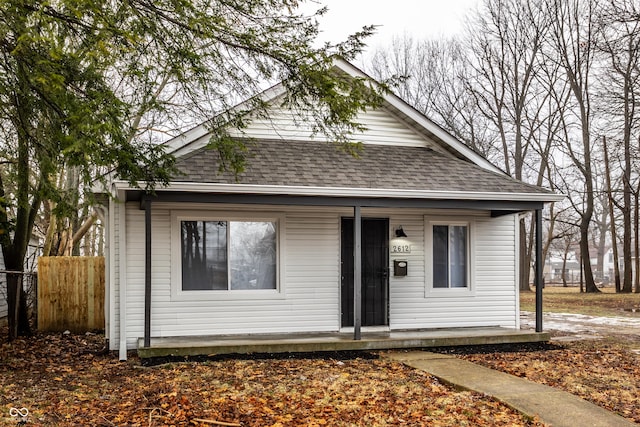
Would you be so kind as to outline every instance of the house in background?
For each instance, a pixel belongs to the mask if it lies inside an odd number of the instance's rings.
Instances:
[[[331,333],[349,332],[356,341],[369,333],[445,328],[496,327],[519,330],[518,269],[518,213],[542,210],[544,203],[562,199],[546,190],[512,179],[394,95],[387,94],[382,108],[365,112],[358,119],[368,129],[353,138],[365,144],[359,159],[340,152],[331,143],[316,135],[277,102],[285,93],[280,85],[263,94],[273,107],[270,120],[258,118],[235,136],[249,141],[250,158],[245,172],[238,177],[219,171],[218,153],[206,149],[210,134],[203,124],[170,141],[183,173],[151,197],[119,180],[111,184],[118,201],[110,201],[108,220],[107,335],[111,349],[118,349],[124,360],[127,350],[147,348],[162,339],[241,336],[260,334]],[[346,61],[336,60],[335,66],[347,75],[363,77],[363,73]]]
[[[566,282],[571,285],[579,285],[582,275],[580,261],[580,254],[579,249],[569,249],[565,254],[559,251],[550,251],[545,261],[544,272],[544,276],[547,284],[558,283],[563,283],[562,277],[563,265]],[[615,272],[613,248],[609,247],[605,250],[602,260],[602,270],[600,271],[598,267],[598,260],[596,256],[590,258],[595,280],[598,286],[612,286],[615,279]],[[624,259],[620,254],[618,257],[618,263],[621,277],[624,273]],[[635,274],[635,257],[632,253],[632,274]],[[597,253],[598,249],[595,247],[590,250],[591,254]],[[623,253],[620,248],[618,254]],[[566,262],[562,261],[566,256]]]
[[[551,256],[546,259],[544,275],[546,284],[563,283],[563,265],[564,267],[564,275],[566,282],[572,284],[579,283],[580,277],[580,263],[572,256],[565,261],[558,257]]]
[[[42,247],[37,238],[32,237],[29,242],[24,263],[24,278],[23,285],[32,305],[35,300],[36,284],[35,286],[37,267],[37,258],[42,254]],[[7,290],[7,281],[6,277],[7,273],[5,269],[4,260],[2,253],[2,249],[0,247],[0,325],[6,324],[8,313]]]

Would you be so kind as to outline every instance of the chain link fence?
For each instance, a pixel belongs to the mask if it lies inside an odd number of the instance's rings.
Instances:
[[[25,292],[27,299],[27,308],[30,319],[33,326],[37,325],[37,272],[18,272],[14,271],[0,270],[0,325],[7,323],[8,309],[7,278],[11,275],[19,275],[21,278],[22,286]]]

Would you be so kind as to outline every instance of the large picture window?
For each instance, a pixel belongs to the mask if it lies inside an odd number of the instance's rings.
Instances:
[[[246,290],[277,289],[277,221],[196,220],[180,220],[181,263],[182,273],[182,291],[207,290]]]

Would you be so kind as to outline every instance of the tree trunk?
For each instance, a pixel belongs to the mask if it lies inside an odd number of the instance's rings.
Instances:
[[[561,278],[562,276],[563,287],[568,287],[567,281],[566,278],[566,267],[568,254],[568,250],[566,250],[563,256],[562,271]]]
[[[608,151],[606,137],[603,137],[604,158],[606,189],[609,209],[611,238],[613,255],[614,275],[614,284],[616,293],[621,292],[621,287],[620,272],[618,258],[617,238],[616,227],[613,193],[611,185],[611,177],[610,173]]]
[[[39,176],[33,180],[30,167],[31,157],[29,140],[32,124],[30,120],[32,116],[29,94],[32,90],[29,83],[29,71],[19,65],[16,77],[18,82],[16,86],[17,96],[17,115],[13,118],[15,122],[17,145],[17,155],[14,196],[16,200],[15,220],[13,228],[13,237],[6,233],[0,233],[0,243],[2,247],[5,269],[13,273],[7,274],[8,312],[10,329],[9,334],[10,340],[20,336],[25,336],[31,333],[27,312],[27,300],[22,284],[22,280],[27,249],[34,226],[35,220],[40,207],[43,176]],[[6,209],[0,209],[0,229],[8,230],[10,221]],[[4,199],[7,193],[5,183],[0,176],[0,200]]]
[[[584,276],[583,276],[585,288],[585,292],[590,293],[597,293],[601,292],[596,285],[593,276],[593,272],[592,267],[590,262],[588,246],[588,240],[584,240],[588,237],[582,237],[580,245],[583,246],[584,253],[581,260],[582,264],[582,269]]]
[[[608,218],[608,209],[605,208],[606,204],[604,201],[600,202],[600,198],[598,203],[602,203],[602,211],[599,224],[598,225],[597,260],[596,258],[596,277],[598,281],[604,282],[605,273],[604,270],[604,260],[606,249],[606,245],[608,226],[607,220]]]
[[[625,169],[623,179],[623,204],[622,208],[623,218],[623,253],[624,267],[622,287],[621,292],[626,293],[632,292],[633,266],[631,247],[632,234],[631,219],[631,199],[630,176],[630,169],[626,169],[627,168],[626,164],[628,160],[627,156],[630,156],[628,147],[625,143]]]
[[[585,292],[590,293],[596,293],[600,292],[595,283],[589,254],[589,225],[590,221],[587,217],[583,216],[580,225],[580,231],[581,237],[580,242],[581,258],[582,270],[584,273]]]
[[[98,256],[104,256],[105,242],[105,229],[103,226],[103,222],[101,221],[100,225],[97,229],[98,234],[97,255]]]
[[[7,288],[8,308],[9,340],[13,340],[19,336],[27,336],[31,335],[31,331],[29,323],[27,304],[27,296],[23,284],[24,274],[20,272],[9,272],[7,275]]]
[[[636,293],[640,293],[640,260],[639,253],[640,249],[639,234],[640,219],[639,217],[640,209],[638,197],[638,192],[633,196],[635,197],[634,202],[634,251],[635,255],[634,260],[635,269],[634,286],[634,290]]]

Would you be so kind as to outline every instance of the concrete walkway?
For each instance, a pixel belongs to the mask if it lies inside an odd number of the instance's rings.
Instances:
[[[620,416],[566,392],[475,364],[452,356],[421,351],[395,351],[384,353],[384,357],[430,373],[444,382],[459,388],[483,393],[492,397],[528,416],[538,416],[540,420],[555,427],[589,427],[597,427],[636,426],[636,424]]]

